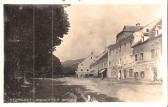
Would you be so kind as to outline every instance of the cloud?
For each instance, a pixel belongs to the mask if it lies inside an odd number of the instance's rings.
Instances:
[[[69,34],[64,37],[61,45],[57,47],[55,52],[53,53],[58,57],[59,57],[61,61],[63,61],[71,59],[76,59],[85,57],[89,55],[91,51],[93,51],[97,54],[98,54],[103,51],[103,50],[106,46],[110,44],[115,43],[115,37],[117,33],[121,31],[124,25],[134,25],[139,22],[142,25],[144,25],[151,22],[157,18],[157,13],[160,12],[160,5],[70,5],[72,6],[66,8],[66,10],[69,16],[69,20],[71,25],[70,29]]]

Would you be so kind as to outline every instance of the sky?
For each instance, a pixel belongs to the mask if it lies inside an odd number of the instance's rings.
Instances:
[[[160,5],[129,5],[114,5],[110,4],[112,5],[72,5],[68,7],[65,9],[68,14],[70,24],[69,33],[65,35],[61,44],[61,45],[56,47],[56,51],[54,53],[61,61],[62,62],[68,60],[73,60],[86,57],[93,51],[95,55],[97,55],[104,51],[105,47],[111,44],[115,43],[116,39],[115,38],[117,33],[119,33],[122,29],[124,25],[136,25],[136,23],[140,23],[143,26],[159,18],[161,18],[161,9]]]

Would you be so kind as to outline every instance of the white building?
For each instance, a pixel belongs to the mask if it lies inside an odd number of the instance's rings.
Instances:
[[[79,63],[76,73],[78,77],[86,77],[92,75],[91,71],[90,66],[96,59],[96,57],[92,51],[91,54],[87,57],[80,63]]]
[[[133,49],[133,57],[134,63],[133,61],[133,66],[135,77],[136,79],[153,80],[162,80],[162,72],[160,68],[161,63],[162,49],[162,29],[161,24],[162,26],[162,22],[161,20],[157,20],[152,23],[151,23],[146,26],[141,30],[132,34],[134,35],[134,39],[132,47]]]
[[[108,53],[106,49],[105,51],[104,51],[99,55],[97,57],[95,61],[91,64],[90,69],[91,67],[91,72],[93,73],[94,77],[99,77],[103,78],[107,77],[107,69],[108,63],[107,65],[108,59]]]
[[[132,46],[133,37],[133,33],[143,28],[143,26],[141,26],[138,24],[134,25],[136,26],[124,26],[121,32],[118,33],[116,37],[116,43],[113,44],[108,46],[108,65],[107,76],[108,78],[119,79],[134,78],[133,75],[133,70],[132,66],[133,62],[132,57],[132,52],[133,50],[131,46]]]

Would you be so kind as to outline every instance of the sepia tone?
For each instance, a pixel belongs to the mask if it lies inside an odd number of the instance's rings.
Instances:
[[[13,5],[5,4],[4,7],[4,39],[4,53],[5,57],[4,74],[4,103],[29,102],[132,102],[134,101],[139,102],[162,101],[162,77],[163,71],[161,67],[162,63],[162,18],[158,14],[160,10],[160,5],[67,5]]]

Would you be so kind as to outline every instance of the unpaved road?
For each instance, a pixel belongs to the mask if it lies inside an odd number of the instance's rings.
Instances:
[[[160,82],[140,82],[136,81],[132,82],[128,81],[114,81],[110,80],[92,79],[86,79],[68,78],[63,78],[59,80],[66,83],[64,84],[75,85],[81,85],[86,88],[93,92],[106,95],[113,98],[117,98],[120,101],[140,102],[157,102],[162,101],[162,86]]]
[[[108,102],[112,102],[121,101],[121,100],[115,97],[111,97],[105,94],[104,94],[97,88],[95,83],[90,81],[91,80],[81,80],[74,78],[59,78],[57,79],[37,79],[35,80],[36,84],[35,89],[36,90],[34,94],[34,100],[35,98],[37,102],[58,102],[85,102],[89,101]],[[47,99],[49,100],[46,100]]]
[[[64,77],[66,78],[60,78],[50,79],[52,78],[33,79],[34,81],[33,89],[29,91],[25,90],[21,97],[17,98],[10,99],[10,102],[120,102],[124,101],[133,102],[141,102],[139,101],[152,102],[161,101],[162,99],[162,87],[161,83],[146,82],[142,82],[134,81],[135,82],[129,81],[118,81],[106,80],[108,79],[103,80],[96,78],[87,78],[81,79],[69,77]]]
[[[162,86],[161,84],[149,83],[140,83],[132,82],[134,83],[126,82],[114,82],[109,80],[91,79],[82,79],[66,77],[65,78],[49,79],[35,80],[39,84],[36,89],[36,98],[49,98],[60,99],[57,101],[64,102],[77,102],[75,101],[81,102],[88,101],[88,99],[91,99],[91,101],[108,102],[124,101],[139,102],[139,101],[152,102],[161,101],[162,99]]]

